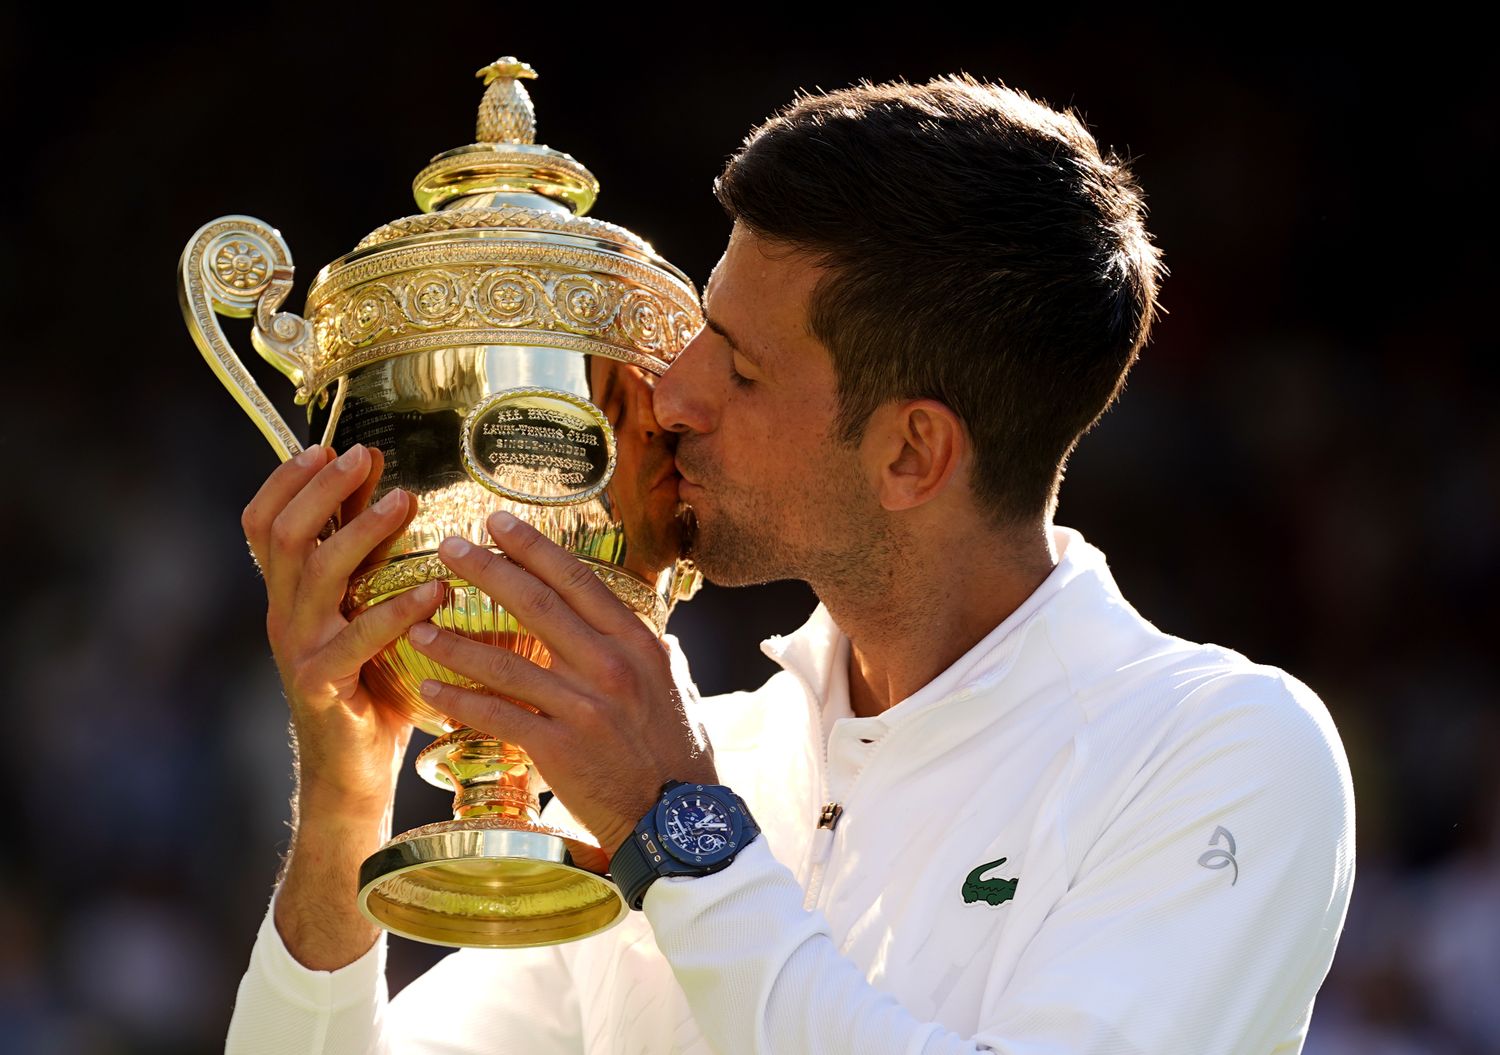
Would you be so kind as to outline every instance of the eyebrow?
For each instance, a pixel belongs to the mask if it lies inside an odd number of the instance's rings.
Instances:
[[[754,361],[756,357],[752,355],[720,324],[705,313],[705,326],[725,340],[733,350]]]

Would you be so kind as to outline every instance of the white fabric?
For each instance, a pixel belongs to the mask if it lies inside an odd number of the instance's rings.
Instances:
[[[1353,805],[1346,758],[1325,708],[1303,684],[1222,648],[1192,644],[1159,633],[1122,599],[1101,554],[1075,533],[1059,529],[1060,565],[1024,605],[935,681],[877,718],[847,717],[847,642],[821,607],[798,633],[764,646],[785,668],[759,690],[699,702],[723,781],[744,796],[766,835],[717,876],[656,882],[639,912],[605,935],[551,949],[510,952],[460,950],[385,1004],[382,944],[336,973],[307,971],[287,954],[268,915],[240,990],[227,1050],[261,1053],[800,1053],[1147,1053],[1151,1055],[1297,1052],[1342,925],[1353,879]],[[1004,857],[978,878],[1018,880],[1012,900],[963,899],[971,870]],[[832,799],[845,807],[836,830],[814,832],[821,804]],[[838,718],[819,713],[825,698],[844,708]]]

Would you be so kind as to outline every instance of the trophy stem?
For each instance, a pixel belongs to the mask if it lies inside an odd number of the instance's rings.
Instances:
[[[437,944],[477,947],[517,947],[570,941],[609,928],[627,913],[616,885],[599,875],[608,867],[604,851],[582,834],[543,824],[539,818],[539,779],[523,749],[463,727],[440,737],[419,754],[415,768],[427,783],[454,789],[453,820],[427,825],[397,836],[364,862],[360,874],[360,908],[378,926],[406,937]]]
[[[539,818],[536,799],[522,791],[499,784],[482,784],[461,788],[454,797],[453,813],[456,820],[486,816],[502,816],[521,819],[535,823]]]
[[[453,814],[456,819],[493,815],[504,816],[536,822],[539,817],[538,782],[530,759],[521,747],[500,741],[468,728],[459,728],[441,736],[419,754],[415,765],[419,774],[427,783],[454,790]]]

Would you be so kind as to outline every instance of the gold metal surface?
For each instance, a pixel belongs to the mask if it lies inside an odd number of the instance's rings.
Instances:
[[[362,912],[375,924],[405,937],[439,945],[500,948],[557,944],[592,935],[613,926],[629,912],[614,883],[568,863],[568,839],[537,824],[535,831],[480,819],[445,822],[408,832],[367,859],[361,867],[359,901]]]
[[[580,214],[588,211],[597,196],[598,185],[591,173],[568,155],[524,144],[504,144],[478,150],[471,147],[459,148],[436,157],[414,180],[414,195],[420,207],[427,209],[444,208],[454,199],[490,196],[501,199],[508,194],[532,194],[558,201]]]
[[[696,589],[697,573],[682,557],[685,533],[670,439],[650,412],[653,383],[703,324],[696,289],[648,243],[624,228],[582,216],[598,195],[598,181],[574,158],[535,142],[535,112],[521,81],[536,77],[530,67],[508,56],[479,71],[486,85],[474,143],[437,155],[412,184],[422,214],[387,223],[316,275],[303,317],[279,311],[294,276],[290,249],[272,227],[247,216],[222,216],[196,233],[183,254],[179,288],[186,322],[206,360],[284,460],[302,448],[232,349],[215,315],[250,318],[252,346],[297,386],[297,402],[322,415],[323,442],[343,449],[360,442],[384,452],[384,474],[372,502],[398,486],[417,498],[414,520],[352,578],[344,606],[350,617],[430,580],[447,584],[434,624],[548,665],[548,650],[503,608],[443,565],[436,548],[449,535],[493,548],[485,520],[499,510],[526,520],[582,560],[659,634],[674,603]],[[361,867],[359,899],[366,916],[396,933],[439,944],[500,947],[569,941],[611,925],[626,912],[602,852],[587,836],[541,825],[536,804],[543,785],[522,749],[455,725],[417,691],[424,678],[477,687],[416,652],[403,636],[366,665],[364,679],[378,699],[438,738],[418,758],[420,776],[455,793],[454,818],[397,836]]]

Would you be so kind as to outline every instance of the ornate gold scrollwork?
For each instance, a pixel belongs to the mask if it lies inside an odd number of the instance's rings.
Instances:
[[[434,580],[457,580],[440,557],[432,554],[398,559],[357,576],[351,582],[347,597],[347,607],[350,612],[357,612],[372,603]],[[664,632],[669,612],[667,602],[651,586],[631,575],[609,565],[579,556],[612,591],[659,635]]]
[[[493,208],[468,208],[404,217],[384,225],[357,243],[356,252],[400,238],[445,231],[512,229],[553,231],[618,243],[638,253],[654,257],[655,252],[651,245],[623,227],[590,217],[551,214],[515,206]]]
[[[179,267],[179,298],[188,330],[212,370],[261,431],[283,461],[302,451],[301,443],[244,366],[219,324],[216,314],[257,320],[251,341],[266,359],[301,385],[313,345],[308,324],[298,316],[275,312],[290,290],[294,271],[289,249],[275,228],[249,216],[223,216],[201,227],[185,248]]]
[[[309,293],[308,310],[318,339],[297,345],[300,362],[306,365],[299,402],[355,368],[379,360],[439,347],[493,344],[529,344],[574,349],[639,365],[659,375],[694,335],[701,322],[695,290],[656,269],[614,252],[519,241],[505,243],[504,263],[497,266],[495,242],[479,239],[441,244],[402,246],[327,271]]]

